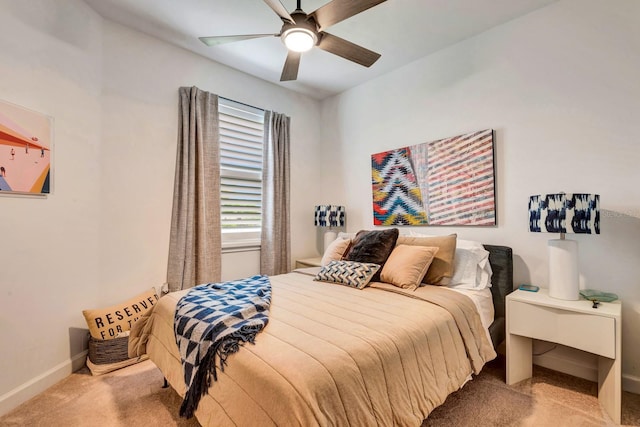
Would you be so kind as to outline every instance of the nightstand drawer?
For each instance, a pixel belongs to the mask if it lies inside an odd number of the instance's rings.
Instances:
[[[508,333],[519,335],[562,344],[613,359],[616,359],[615,344],[615,318],[593,315],[515,301],[509,301]]]

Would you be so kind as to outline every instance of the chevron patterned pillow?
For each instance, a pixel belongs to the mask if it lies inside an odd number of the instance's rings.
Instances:
[[[318,274],[314,278],[314,280],[341,284],[360,289],[365,288],[376,272],[380,269],[380,265],[371,263],[363,263],[351,261],[336,261],[334,260],[322,268]]]

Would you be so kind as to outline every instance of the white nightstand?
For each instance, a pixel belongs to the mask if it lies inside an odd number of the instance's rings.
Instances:
[[[531,377],[532,373],[532,339],[538,339],[552,342],[575,348],[598,355],[598,399],[605,410],[616,423],[621,424],[621,302],[601,303],[597,309],[592,308],[592,303],[586,300],[568,301],[551,298],[547,289],[540,289],[539,293],[517,290],[507,296],[506,301],[506,383],[510,385]]]
[[[296,268],[297,268],[320,267],[322,258],[320,257],[316,257],[312,258],[302,259],[296,260]]]

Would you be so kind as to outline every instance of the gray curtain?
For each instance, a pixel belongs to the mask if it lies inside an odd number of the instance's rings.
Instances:
[[[290,229],[289,225],[290,217],[289,213],[290,163],[289,157],[290,136],[290,118],[283,114],[265,111],[264,132],[265,137],[263,153],[262,198],[262,223],[260,261],[261,274],[273,275],[285,273],[290,270]]]
[[[220,204],[220,182],[218,97],[195,87],[181,87],[179,91],[179,128],[169,252],[167,276],[169,291],[184,289],[203,283],[221,281],[221,237],[219,208]]]

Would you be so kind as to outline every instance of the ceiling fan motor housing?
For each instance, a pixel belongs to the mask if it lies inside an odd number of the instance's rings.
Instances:
[[[310,16],[299,9],[290,14],[295,22],[295,24],[285,21],[281,29],[280,36],[282,41],[286,45],[285,41],[288,35],[294,32],[302,31],[310,35],[313,39],[313,45],[316,46],[320,39],[318,30],[318,26],[314,18]]]

